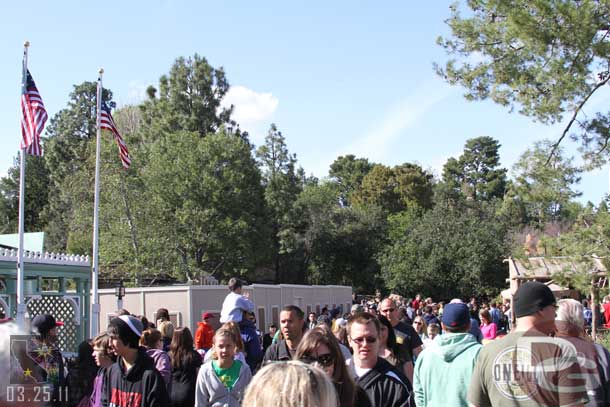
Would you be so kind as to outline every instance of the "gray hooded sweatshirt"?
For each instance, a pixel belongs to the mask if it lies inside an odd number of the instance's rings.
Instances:
[[[250,369],[247,364],[242,363],[239,376],[232,389],[230,390],[222,383],[215,373],[212,364],[211,360],[202,366],[197,376],[195,407],[240,407],[247,386],[250,382],[252,377]]]

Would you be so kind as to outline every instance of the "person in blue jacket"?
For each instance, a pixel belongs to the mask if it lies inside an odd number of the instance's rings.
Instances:
[[[255,373],[263,359],[264,354],[262,348],[262,346],[259,335],[256,329],[254,313],[244,312],[243,318],[238,325],[241,333],[241,337],[244,345],[245,359],[251,370],[252,374]]]

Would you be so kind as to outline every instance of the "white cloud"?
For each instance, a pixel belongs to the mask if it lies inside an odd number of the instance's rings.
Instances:
[[[260,93],[243,86],[231,86],[221,103],[221,107],[228,107],[234,104],[234,109],[232,117],[239,124],[241,128],[249,132],[254,142],[262,138],[265,133],[270,119],[277,108],[279,101],[273,94],[264,92]]]
[[[353,154],[358,157],[366,157],[373,162],[385,162],[389,159],[398,138],[403,135],[404,131],[415,124],[438,103],[450,95],[451,90],[446,84],[441,86],[425,83],[398,103],[389,107],[386,113],[377,123],[373,123],[369,132],[356,140],[323,159],[318,161],[317,167],[313,169],[314,175],[325,176],[332,161],[340,155]]]

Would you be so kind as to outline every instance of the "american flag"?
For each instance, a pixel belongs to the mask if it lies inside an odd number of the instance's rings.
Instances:
[[[21,148],[25,150],[27,154],[38,156],[42,156],[42,151],[40,143],[40,138],[45,124],[48,118],[42,99],[37,89],[29,70],[26,70],[27,75],[26,79],[23,83],[21,99],[22,118],[21,119],[22,137]]]
[[[100,121],[100,129],[106,129],[112,132],[117,143],[119,148],[119,153],[122,163],[122,164],[125,169],[129,168],[131,161],[127,147],[116,126],[111,114],[111,110],[103,100],[101,104]]]

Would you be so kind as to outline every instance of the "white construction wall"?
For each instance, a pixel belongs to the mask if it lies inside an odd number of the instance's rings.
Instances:
[[[135,315],[144,315],[153,323],[156,318],[155,312],[158,308],[168,308],[172,320],[176,326],[188,326],[194,334],[202,312],[211,312],[219,316],[223,300],[229,291],[226,286],[216,285],[204,285],[202,286],[178,286],[126,288],[126,295],[123,299],[123,307]],[[255,303],[258,329],[265,332],[270,323],[274,323],[279,326],[279,312],[284,305],[298,305],[305,313],[312,311],[319,312],[325,305],[330,309],[334,307],[342,307],[344,313],[350,311],[352,299],[352,287],[346,286],[309,286],[284,284],[276,285],[255,284],[248,286],[244,286],[244,292],[249,292],[251,300]],[[110,317],[113,317],[117,307],[117,299],[114,293],[114,289],[101,289],[99,293],[101,311],[100,316],[100,330],[104,330]]]

